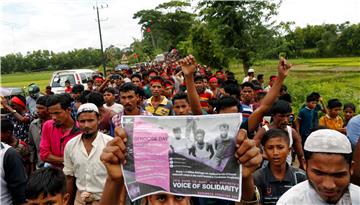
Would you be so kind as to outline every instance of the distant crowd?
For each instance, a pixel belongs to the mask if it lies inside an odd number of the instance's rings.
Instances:
[[[284,58],[279,60],[277,75],[267,76],[257,74],[253,68],[248,69],[247,76],[239,83],[232,72],[213,69],[205,65],[198,64],[192,55],[180,59],[175,48],[165,56],[165,61],[139,65],[132,69],[111,70],[105,76],[96,71],[86,85],[78,84],[72,85],[68,79],[65,83],[65,93],[54,94],[49,85],[42,93],[38,85],[33,84],[28,87],[29,96],[16,95],[2,98],[1,105],[1,147],[0,151],[1,175],[1,204],[104,204],[188,204],[309,204],[360,204],[360,115],[356,115],[356,106],[352,103],[343,104],[340,99],[324,99],[319,92],[305,93],[306,100],[296,116],[291,106],[292,100],[284,81],[291,67]],[[236,149],[234,155],[242,166],[242,196],[240,202],[175,195],[168,193],[157,193],[132,202],[128,199],[120,164],[126,163],[127,151],[126,147],[127,135],[122,126],[122,116],[133,115],[162,116],[177,115],[214,115],[228,113],[242,113],[242,125],[236,137]],[[206,142],[206,133],[202,130],[194,130],[194,139],[188,143],[189,155],[221,158],[224,153],[220,145]],[[182,139],[181,128],[174,130],[173,152]]]

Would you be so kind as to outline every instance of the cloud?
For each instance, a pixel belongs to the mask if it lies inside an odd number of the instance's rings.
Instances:
[[[93,8],[96,3],[94,0],[38,0],[34,1],[22,0],[1,0],[0,26],[1,40],[0,55],[3,55],[14,52],[20,52],[24,54],[28,51],[43,49],[51,50],[56,52],[89,47],[100,48],[98,28],[96,20],[96,12]],[[113,45],[123,48],[132,43],[134,38],[141,39],[141,34],[140,27],[137,20],[132,18],[134,13],[143,9],[152,9],[161,3],[167,0],[108,0],[106,1],[98,1],[98,5],[108,5],[108,7],[100,10],[101,23],[104,48]],[[304,26],[308,24],[335,23],[342,23],[349,19],[351,23],[360,23],[360,18],[358,12],[360,8],[359,0],[328,1],[324,0],[318,0],[314,1],[310,0],[284,0],[279,10],[278,21],[295,21],[297,25]]]

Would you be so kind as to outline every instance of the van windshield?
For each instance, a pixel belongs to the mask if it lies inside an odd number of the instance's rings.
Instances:
[[[68,80],[69,80],[71,85],[74,85],[75,83],[75,79],[73,74],[61,74],[54,77],[51,87],[52,86],[53,87],[64,87],[65,85],[65,81]]]

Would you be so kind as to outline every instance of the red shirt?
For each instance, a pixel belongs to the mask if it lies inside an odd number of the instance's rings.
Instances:
[[[79,128],[78,128],[77,124],[70,130],[69,130],[64,133],[62,133],[62,128],[60,127],[55,127],[55,122],[52,120],[48,120],[43,124],[42,129],[40,145],[40,156],[41,160],[45,161],[46,158],[51,154],[59,157],[63,157],[65,147],[67,142],[74,137],[81,133]],[[59,165],[55,165],[53,166],[57,166]]]
[[[70,87],[66,87],[65,90],[66,93],[71,93],[72,92],[72,88]]]
[[[201,107],[203,109],[207,109],[208,107],[209,106],[208,101],[209,100],[213,97],[212,96],[211,94],[207,92],[202,92],[204,93],[199,94]]]

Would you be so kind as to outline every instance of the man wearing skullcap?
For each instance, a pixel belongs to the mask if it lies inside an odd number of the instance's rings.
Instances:
[[[350,142],[347,137],[338,131],[327,129],[322,129],[311,133],[306,140],[304,145],[305,155],[305,162],[306,172],[308,180],[298,184],[286,192],[279,200],[277,204],[281,205],[290,204],[315,204],[319,205],[326,204],[360,204],[360,187],[350,183],[350,177],[353,172],[352,150]]]

